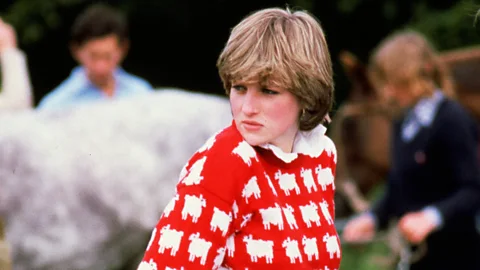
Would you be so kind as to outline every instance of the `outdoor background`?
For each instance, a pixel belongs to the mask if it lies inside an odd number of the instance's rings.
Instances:
[[[251,0],[238,1],[227,0],[114,0],[105,2],[118,7],[126,13],[129,19],[131,48],[123,66],[128,71],[146,79],[156,87],[173,87],[222,95],[223,90],[215,65],[217,57],[226,41],[231,28],[246,15],[261,8],[278,6],[307,9],[319,19],[325,30],[334,64],[337,106],[347,95],[350,85],[338,60],[338,54],[344,50],[351,51],[363,61],[367,60],[370,50],[388,33],[409,26],[426,34],[440,51],[478,45],[480,40],[479,29],[475,28],[474,17],[480,6],[480,1],[426,0],[300,0],[293,1]],[[0,0],[0,16],[16,28],[20,47],[27,55],[36,103],[68,76],[75,64],[68,50],[69,30],[76,15],[88,5],[97,1],[73,0]],[[353,249],[345,246],[342,269],[375,269],[370,264],[372,256],[384,253],[384,247],[380,244]]]
[[[124,63],[124,69],[149,80],[155,87],[177,87],[195,91],[224,94],[215,65],[216,59],[227,39],[230,29],[246,15],[260,8],[279,6],[301,7],[308,10],[318,17],[325,29],[334,64],[336,86],[337,104],[341,103],[349,88],[338,60],[338,53],[343,50],[348,50],[356,54],[361,60],[366,60],[371,49],[386,35],[392,31],[404,27],[414,27],[429,36],[440,51],[479,44],[480,38],[474,26],[474,16],[480,5],[480,1],[426,0],[299,0],[292,1],[252,0],[110,0],[105,2],[118,7],[127,14],[130,24],[131,50]],[[77,14],[88,5],[97,1],[75,0],[0,0],[0,17],[15,26],[18,32],[19,45],[27,53],[36,102],[68,76],[75,64],[70,55],[68,47],[70,27]]]

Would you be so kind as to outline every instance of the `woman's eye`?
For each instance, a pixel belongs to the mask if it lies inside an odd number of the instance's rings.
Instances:
[[[244,91],[246,88],[242,85],[233,85],[232,88],[237,91]]]
[[[262,88],[262,92],[269,95],[274,95],[279,93],[276,91],[264,88],[263,90]]]

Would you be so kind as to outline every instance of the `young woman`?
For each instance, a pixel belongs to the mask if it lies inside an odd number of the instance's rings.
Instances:
[[[321,123],[325,120],[333,102],[333,86],[331,61],[323,30],[315,18],[306,12],[271,8],[256,12],[248,16],[234,28],[217,64],[220,76],[230,100],[233,117],[232,124],[211,138],[194,154],[181,173],[176,195],[167,206],[152,235],[140,269],[338,269],[341,257],[340,246],[334,223],[334,177],[336,161],[336,150],[334,144],[325,134],[326,129]]]
[[[479,135],[475,121],[452,97],[448,72],[441,64],[434,49],[421,34],[410,31],[402,31],[394,34],[383,41],[373,54],[369,66],[369,73],[374,84],[384,99],[398,109],[398,118],[394,121],[392,143],[392,163],[385,194],[372,210],[352,220],[345,228],[344,237],[346,241],[360,241],[372,238],[376,230],[384,229],[390,219],[397,218],[399,230],[405,239],[409,241],[413,252],[422,244],[427,245],[426,254],[411,265],[411,269],[480,269],[480,235],[476,232],[474,215],[480,204],[480,181],[478,149]]]

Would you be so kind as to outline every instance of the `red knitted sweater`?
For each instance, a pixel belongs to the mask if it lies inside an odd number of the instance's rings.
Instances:
[[[316,153],[303,154],[297,153],[281,155],[272,147],[252,147],[244,141],[234,124],[211,138],[194,154],[181,173],[176,195],[166,207],[151,237],[143,260],[138,270],[183,269],[312,269],[332,270],[338,269],[341,257],[339,240],[333,223],[334,215],[333,197],[335,188],[333,183],[336,163],[336,152],[333,142],[324,135],[325,129],[310,138],[316,146]]]

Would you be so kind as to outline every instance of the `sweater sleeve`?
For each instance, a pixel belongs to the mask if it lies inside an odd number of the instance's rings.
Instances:
[[[464,111],[457,107],[453,107],[453,112],[448,112],[445,116],[440,125],[437,138],[439,142],[439,147],[443,147],[445,152],[448,163],[451,166],[452,174],[455,178],[458,187],[452,195],[443,200],[432,205],[438,208],[443,218],[444,223],[454,222],[456,216],[474,215],[474,213],[479,206],[480,202],[480,178],[478,148],[478,130],[470,116]]]
[[[221,264],[223,260],[227,238],[233,234],[240,223],[236,218],[239,210],[236,199],[240,194],[244,183],[243,179],[248,171],[248,167],[245,162],[230,152],[220,151],[208,151],[208,154],[201,155],[197,153],[182,172],[175,196],[166,207],[152,234],[145,253],[144,258],[138,269],[184,269],[217,269]]]
[[[329,189],[330,193],[328,199],[331,203],[328,206],[329,213],[333,220],[335,220],[335,203],[334,205],[335,187],[336,171],[337,163],[337,150],[335,145],[333,141],[328,137],[326,137],[327,139],[327,144],[326,149],[328,149],[330,160],[330,168],[332,172],[333,179],[332,184]]]

